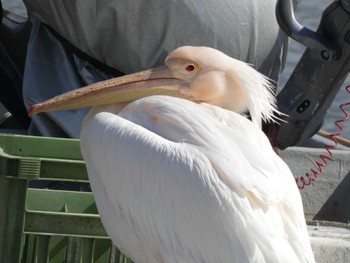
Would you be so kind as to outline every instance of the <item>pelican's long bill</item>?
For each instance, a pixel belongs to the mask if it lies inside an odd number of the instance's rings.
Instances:
[[[101,105],[113,104],[133,101],[147,96],[156,95],[166,95],[190,99],[189,95],[186,95],[186,90],[188,90],[189,84],[187,81],[176,78],[167,66],[160,67],[104,81],[99,82],[59,95],[41,103],[35,104],[29,109],[28,114],[30,116],[43,112],[58,110],[66,110]]]

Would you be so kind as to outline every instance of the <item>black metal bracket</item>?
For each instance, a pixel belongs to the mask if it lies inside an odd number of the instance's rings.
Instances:
[[[293,72],[283,89],[277,96],[278,109],[287,116],[281,116],[285,122],[281,122],[278,128],[276,141],[277,147],[283,149],[301,142],[315,134],[320,128],[322,124],[326,113],[343,83],[347,75],[350,68],[350,0],[335,1],[328,6],[323,13],[321,21],[316,32],[313,31],[303,26],[295,19],[294,12],[294,8],[292,0],[278,0],[276,7],[276,16],[281,29],[290,37],[307,47],[299,62]]]

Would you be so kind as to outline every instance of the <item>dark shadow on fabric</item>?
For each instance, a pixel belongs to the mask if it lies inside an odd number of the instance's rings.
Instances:
[[[23,75],[28,41],[31,28],[31,24],[29,21],[21,23],[18,23],[9,19],[2,15],[2,22],[0,28],[0,79],[1,83],[0,92],[0,101],[12,115],[17,122],[18,126],[17,128],[27,129],[29,125],[30,119],[27,114],[23,101],[22,91]]]

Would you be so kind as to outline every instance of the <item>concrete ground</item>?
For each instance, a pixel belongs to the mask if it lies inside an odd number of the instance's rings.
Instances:
[[[323,170],[323,174],[318,177],[317,181],[301,190],[300,190],[303,200],[305,216],[308,222],[308,227],[310,238],[316,261],[319,263],[341,263],[350,262],[350,164],[350,150],[334,150],[332,160],[327,162],[329,164]],[[317,149],[311,148],[293,147],[286,150],[281,153],[281,157],[286,161],[295,176],[305,175],[311,168],[315,168],[314,161],[318,161],[320,154],[326,154],[325,150],[321,148]]]
[[[312,248],[315,256],[316,262],[321,263],[341,263],[350,262],[350,230],[349,228],[326,226],[312,226],[308,226]]]

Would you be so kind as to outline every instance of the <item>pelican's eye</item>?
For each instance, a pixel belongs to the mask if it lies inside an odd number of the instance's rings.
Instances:
[[[186,66],[185,69],[187,72],[191,72],[195,70],[195,66],[192,64],[190,64]]]

